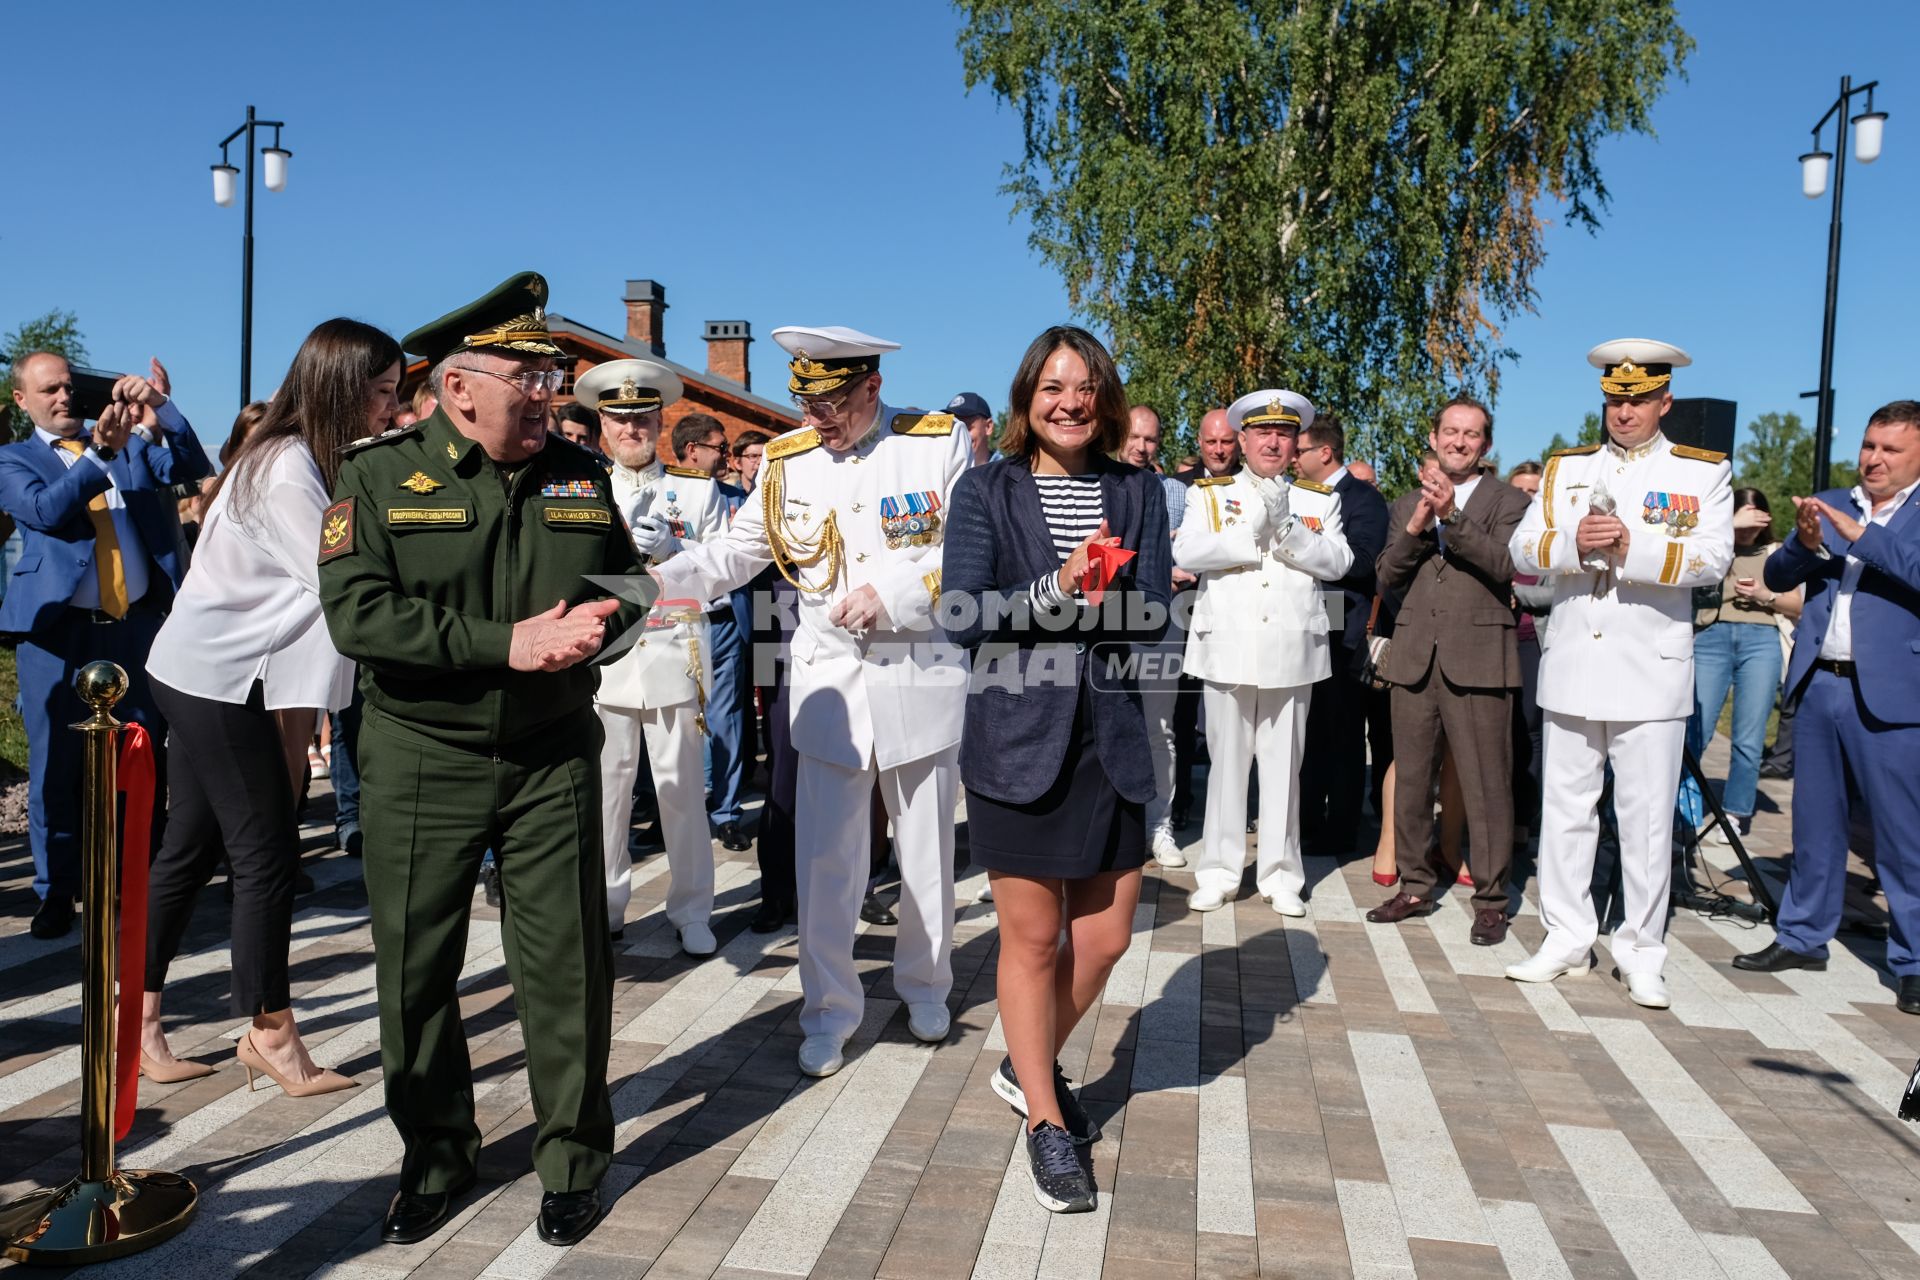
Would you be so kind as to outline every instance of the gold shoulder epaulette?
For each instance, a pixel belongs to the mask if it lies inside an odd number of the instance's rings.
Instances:
[[[1727,461],[1728,454],[1687,445],[1672,445],[1672,452],[1675,456],[1713,464],[1717,464]]]
[[[711,479],[711,473],[693,468],[678,466],[667,466],[663,469],[669,474],[685,478],[696,479]]]
[[[816,430],[809,428],[805,430],[780,436],[765,446],[764,453],[765,460],[773,461],[803,453],[819,445],[820,438]]]
[[[343,452],[350,453],[371,446],[396,442],[400,439],[418,434],[417,428],[413,426],[393,428],[380,434],[355,440],[345,446]]]
[[[1556,451],[1551,456],[1555,457],[1570,456],[1579,456],[1597,452],[1602,446],[1598,443],[1576,446]]]
[[[891,423],[891,433],[920,436],[949,436],[956,422],[954,415],[946,413],[901,413],[893,416]]]
[[[1333,492],[1332,488],[1326,485],[1308,480],[1296,478],[1291,483],[1296,487],[1320,494],[1329,494]]]
[[[1209,476],[1195,479],[1192,483],[1197,487],[1205,487],[1228,484],[1235,478],[1232,474],[1222,476]]]

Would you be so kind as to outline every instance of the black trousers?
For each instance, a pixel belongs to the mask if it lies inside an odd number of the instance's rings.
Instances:
[[[1307,739],[1314,747],[1307,752],[1301,768],[1301,837],[1308,852],[1342,854],[1352,851],[1357,843],[1360,812],[1367,789],[1367,725],[1364,688],[1347,674],[1349,652],[1342,644],[1333,644],[1333,674],[1314,685],[1308,714]]]
[[[153,696],[170,725],[171,769],[168,828],[151,870],[145,990],[159,992],[190,920],[195,898],[226,852],[234,890],[232,909],[231,1008],[237,1017],[290,1008],[288,953],[298,854],[298,833],[287,763],[275,717],[264,708],[262,686],[256,682],[244,706],[189,695],[152,680]]]

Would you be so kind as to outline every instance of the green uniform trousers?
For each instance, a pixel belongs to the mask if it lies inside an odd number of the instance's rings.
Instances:
[[[578,1191],[597,1186],[610,1163],[614,1129],[607,1082],[613,984],[601,842],[599,754],[602,732],[590,708],[495,754],[445,746],[368,706],[359,739],[364,869],[371,907],[386,1105],[405,1145],[400,1186],[411,1193],[443,1192],[462,1183],[475,1169],[481,1136],[475,1121],[470,1062],[456,989],[467,944],[470,907],[483,850],[494,849],[503,894],[502,929],[506,963],[522,1033],[537,1129],[532,1148],[533,1165],[547,1191]]]

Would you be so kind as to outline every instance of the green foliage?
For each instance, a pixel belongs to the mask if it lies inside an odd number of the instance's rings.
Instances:
[[[62,353],[72,364],[84,364],[87,358],[84,341],[75,313],[55,309],[24,323],[0,339],[0,348],[7,358],[8,372],[0,382],[0,425],[4,425],[6,438],[13,441],[23,438],[31,428],[26,416],[13,403],[12,395],[14,384],[11,370],[14,362],[25,355],[39,351]]]
[[[1796,412],[1762,414],[1747,425],[1744,439],[1736,448],[1734,458],[1735,486],[1757,488],[1766,494],[1773,513],[1773,533],[1784,538],[1793,525],[1795,511],[1790,498],[1810,494],[1813,459],[1813,435]],[[1857,466],[1844,460],[1844,451],[1835,449],[1841,456],[1834,458],[1831,468],[1831,486],[1849,488],[1858,482]]]
[[[1556,432],[1541,456],[1542,462],[1555,453],[1568,448],[1600,443],[1603,441],[1603,421],[1599,412],[1588,412],[1584,417],[1576,440],[1570,444],[1562,434]]]
[[[1555,197],[1571,223],[1593,227],[1608,197],[1595,160],[1600,140],[1619,132],[1650,132],[1649,110],[1692,47],[1668,0],[1476,0],[955,0],[964,20],[959,40],[969,88],[983,84],[1020,114],[1025,145],[1005,188],[1033,225],[1029,243],[1062,274],[1073,307],[1108,336],[1135,392],[1179,430],[1245,391],[1281,383],[1301,390],[1349,424],[1351,456],[1376,459],[1389,486],[1411,477],[1430,408],[1456,387],[1495,394],[1502,322],[1534,304],[1533,274],[1543,258],[1541,197]]]
[[[28,770],[28,746],[23,720],[17,708],[18,690],[15,648],[0,646],[0,763],[0,782],[8,781],[15,776],[24,776]]]

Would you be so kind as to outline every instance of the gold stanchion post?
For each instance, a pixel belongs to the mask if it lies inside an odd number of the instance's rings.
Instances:
[[[197,1208],[197,1189],[190,1180],[164,1171],[116,1170],[114,1163],[114,1079],[117,849],[116,792],[117,731],[123,726],[110,713],[129,688],[127,674],[112,662],[96,661],[80,670],[75,689],[93,713],[74,728],[86,736],[82,822],[82,1157],[79,1177],[0,1208],[0,1233],[6,1258],[23,1263],[66,1266],[100,1261],[141,1251],[169,1238],[188,1226]],[[139,1000],[141,992],[128,992],[122,998]]]

